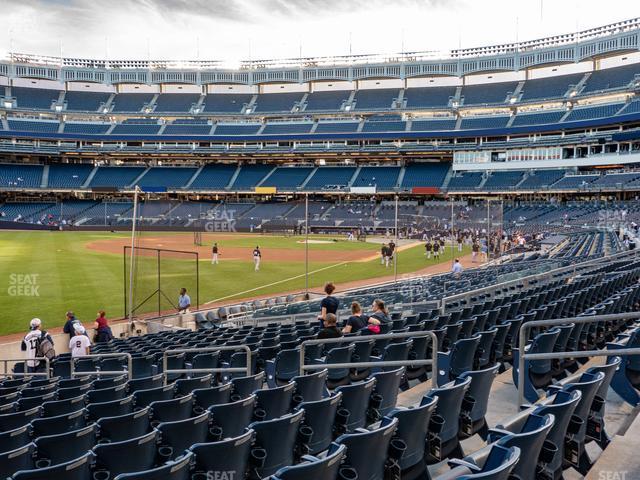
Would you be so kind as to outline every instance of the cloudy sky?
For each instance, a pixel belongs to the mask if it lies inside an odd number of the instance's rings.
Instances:
[[[0,0],[3,21],[0,30],[0,56],[9,51],[71,57],[125,59],[217,59],[233,62],[242,59],[277,58],[355,54],[390,53],[405,51],[439,51],[531,39],[584,29],[640,16],[640,2],[636,0],[468,0],[111,0]]]

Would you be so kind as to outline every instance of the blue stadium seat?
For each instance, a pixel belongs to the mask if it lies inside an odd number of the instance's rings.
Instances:
[[[522,452],[526,452],[526,455],[522,456],[513,471],[513,474],[524,480],[534,480],[536,477],[536,471],[538,460],[548,433],[554,424],[555,418],[552,414],[543,415],[529,414],[524,422],[519,429],[515,429],[513,432],[505,429],[501,425],[489,430],[489,442],[496,442],[505,448],[518,447]]]
[[[344,445],[332,444],[326,455],[322,458],[318,458],[308,455],[303,456],[300,463],[294,466],[284,467],[278,471],[272,476],[273,480],[335,480],[336,478],[355,478],[356,472],[351,473],[355,476],[350,476],[345,472],[346,468],[341,468],[341,464],[345,456],[347,447]],[[343,472],[339,477],[339,471]]]
[[[86,480],[91,477],[91,468],[93,460],[93,455],[90,451],[80,457],[65,463],[45,468],[41,468],[32,470],[21,470],[15,473],[11,479],[15,480]]]
[[[108,402],[89,404],[86,407],[89,420],[97,420],[104,417],[108,417],[125,415],[133,412],[134,404],[134,398],[133,395],[122,399]]]
[[[387,453],[389,449],[392,438],[398,427],[399,421],[397,418],[392,418],[384,417],[380,423],[378,428],[370,431],[364,430],[359,430],[355,432],[342,435],[336,439],[336,443],[347,446],[347,453],[344,463],[355,470],[359,479],[378,480],[385,478],[385,465],[387,461]],[[401,450],[395,460],[399,460],[402,453]]]
[[[94,475],[100,475],[100,478],[115,478],[118,474],[143,471],[153,468],[156,462],[156,443],[159,437],[159,432],[154,430],[148,434],[122,441],[98,444],[92,449],[95,457]]]
[[[278,351],[275,359],[266,361],[265,369],[267,376],[267,382],[272,389],[276,386],[289,383],[293,378],[299,374],[300,368],[300,348],[298,348]]]
[[[29,410],[19,412],[0,414],[0,432],[4,432],[17,429],[30,423],[34,419],[40,417],[40,407],[35,407]]]
[[[207,374],[207,375],[199,377],[178,379],[175,383],[176,391],[177,396],[183,395],[187,395],[191,394],[194,390],[206,388],[210,387],[212,379],[211,374]]]
[[[43,417],[54,417],[75,412],[84,409],[86,401],[86,397],[83,395],[73,397],[59,400],[44,402],[42,405],[42,409]],[[74,389],[77,387],[69,387]]]
[[[154,401],[149,404],[151,411],[152,424],[159,422],[169,422],[187,419],[190,417],[193,409],[193,396],[190,394],[179,398],[167,400]]]
[[[563,469],[565,442],[567,435],[568,428],[575,410],[582,395],[581,391],[577,390],[570,392],[560,390],[533,409],[533,413],[542,416],[549,414],[553,415],[555,419],[553,426],[549,431],[546,437],[546,441],[552,443],[556,450],[552,457],[547,459],[543,467],[544,472],[554,478],[558,478],[562,473]]]
[[[131,413],[119,416],[103,417],[97,420],[97,424],[99,428],[100,441],[118,442],[133,438],[141,437],[147,433],[150,429],[149,410],[149,406]]]
[[[305,412],[301,410],[277,419],[253,423],[248,427],[256,432],[255,442],[252,452],[253,458],[261,458],[260,462],[254,462],[254,466],[251,470],[249,478],[254,479],[263,478],[273,474],[283,467],[292,465],[294,461],[294,453],[299,434],[299,429]]]
[[[478,463],[475,454],[459,459],[451,459],[448,463],[452,470],[434,478],[437,480],[448,480],[456,478],[462,480],[507,480],[512,477],[510,475],[523,453],[518,447],[513,447],[507,448],[498,444],[491,444],[477,454],[484,460]]]
[[[436,398],[425,397],[419,406],[408,408],[397,408],[388,413],[388,417],[395,418],[399,420],[396,436],[405,443],[406,449],[399,460],[399,464],[404,476],[411,478],[426,471],[426,464],[424,463],[425,451],[427,445],[428,431],[431,415],[435,410],[438,399]]]
[[[88,403],[98,403],[107,402],[115,400],[120,400],[126,396],[127,388],[127,384],[124,385],[120,385],[108,388],[98,389],[94,389],[87,392],[86,397]]]
[[[93,448],[97,439],[97,427],[94,423],[86,427],[58,435],[42,436],[34,440],[37,450],[36,468],[43,468],[56,465],[67,462],[80,457],[85,453]]]
[[[154,389],[159,388],[163,386],[163,374],[158,374],[152,376],[135,378],[135,377],[128,382],[129,393],[133,393],[139,390],[143,390]]]
[[[254,412],[254,417],[259,421],[269,420],[283,416],[290,411],[291,407],[293,394],[295,389],[295,383],[291,382],[279,387],[255,390],[256,400],[256,406]]]
[[[161,436],[158,452],[160,456],[164,461],[178,459],[188,449],[194,444],[207,442],[209,435],[209,423],[211,415],[208,411],[199,416],[172,422],[165,422],[161,423],[156,427]]]
[[[438,352],[438,384],[444,384],[452,380],[463,373],[468,371],[473,370],[473,364],[477,349],[481,339],[480,335],[476,335],[470,338],[461,339],[454,342],[450,352]]]
[[[0,454],[0,478],[7,479],[11,477],[15,472],[23,470],[30,470],[34,468],[35,445],[33,443],[29,443],[19,448],[8,451],[3,450]]]
[[[342,393],[338,392],[332,396],[319,400],[303,402],[297,408],[305,411],[303,423],[304,426],[310,429],[310,437],[306,444],[309,454],[315,455],[327,449],[331,443],[333,438],[336,414],[342,400]]]
[[[82,409],[74,412],[46,418],[37,418],[31,421],[32,434],[34,438],[50,435],[56,435],[80,429],[86,426],[85,413]]]
[[[136,408],[142,408],[148,406],[153,402],[173,399],[174,395],[174,385],[171,384],[155,388],[138,390],[133,393],[134,400]]]
[[[223,385],[200,389],[193,390],[194,404],[194,413],[201,413],[210,407],[215,405],[229,403],[232,390],[232,384],[228,383]]]
[[[471,381],[469,389],[467,392],[467,400],[472,399],[472,406],[471,410],[467,411],[463,408],[463,414],[461,418],[461,436],[466,438],[478,433],[484,441],[488,434],[488,428],[485,416],[487,412],[489,404],[489,398],[493,382],[498,373],[500,365],[496,363],[492,366],[481,370],[468,371],[459,376],[463,379],[470,377]],[[463,402],[464,407],[469,403]]]
[[[380,416],[385,416],[389,412],[395,408],[400,387],[404,377],[405,371],[405,367],[401,367],[394,370],[390,370],[376,373],[372,376],[376,379],[375,387],[372,395],[372,399],[378,397],[375,407],[376,412]],[[394,345],[402,345],[408,342],[402,342],[402,344],[391,344]]]
[[[255,395],[250,395],[249,397],[230,403],[211,406],[208,410],[211,412],[212,435],[215,440],[240,436],[252,420],[256,399]]]
[[[330,348],[323,359],[314,359],[313,362],[317,364],[324,364],[328,365],[334,363],[342,364],[343,363],[350,363],[355,346],[351,345]],[[330,390],[336,388],[337,386],[346,385],[350,383],[349,373],[350,375],[349,368],[331,368],[329,371],[327,381],[327,386]]]
[[[339,387],[334,391],[342,393],[342,401],[339,408],[347,413],[345,423],[341,426],[345,432],[352,432],[357,429],[364,427],[367,423],[367,413],[369,409],[370,399],[375,387],[376,378],[371,378],[362,382]]]
[[[231,399],[233,401],[251,396],[256,390],[261,389],[265,379],[265,372],[261,372],[255,375],[243,377],[234,377],[231,382],[233,385],[233,391]]]
[[[17,449],[29,443],[31,439],[29,424],[24,425],[14,429],[4,429],[0,431],[0,452],[5,452]]]
[[[195,460],[193,468],[194,474],[206,474],[210,472],[225,472],[234,478],[240,479],[244,477],[248,469],[251,450],[254,439],[254,431],[248,430],[240,436],[215,442],[205,443],[197,443],[191,446],[190,450],[195,456]]]
[[[186,455],[174,461],[170,461],[159,467],[141,472],[121,474],[117,476],[114,480],[189,480],[190,466],[193,459],[193,454],[189,451]]]
[[[459,457],[463,454],[458,437],[460,430],[460,415],[465,395],[471,385],[471,377],[464,378],[457,378],[453,381],[430,390],[425,396],[431,398],[437,397],[438,401],[435,411],[432,415],[429,427],[429,446],[430,450],[427,461],[429,464],[436,463],[451,456]]]
[[[605,379],[605,371],[593,372],[595,373],[585,372],[576,378],[563,386],[557,385],[551,386],[548,390],[548,395],[561,390],[568,392],[580,391],[582,395],[575,409],[570,421],[568,429],[570,435],[566,438],[565,449],[569,450],[570,454],[565,454],[564,467],[571,466],[575,468],[580,474],[585,475],[591,467],[593,463],[588,453],[585,449],[588,422],[584,420],[593,414],[592,410],[595,398],[602,383]]]
[[[326,387],[326,381],[328,377],[328,370],[321,370],[313,373],[294,377],[293,380],[296,385],[293,401],[297,403],[315,401],[319,400],[328,396],[329,394]]]
[[[525,398],[532,403],[538,401],[539,395],[536,389],[548,387],[552,380],[552,365],[551,360],[525,360],[525,384],[524,386]],[[545,332],[538,334],[526,348],[526,353],[551,353],[558,337],[560,333],[560,330],[553,328]],[[519,348],[513,348],[513,362],[512,375],[515,386],[518,386],[519,359],[520,353]]]

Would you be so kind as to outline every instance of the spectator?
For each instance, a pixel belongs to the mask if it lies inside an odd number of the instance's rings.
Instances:
[[[372,313],[368,319],[368,325],[370,333],[381,333],[381,326],[390,322],[387,310],[384,303],[381,299],[374,299],[372,306]]]
[[[324,291],[326,293],[326,297],[321,301],[321,312],[317,319],[321,322],[321,329],[322,327],[322,323],[326,318],[326,314],[336,314],[339,307],[339,300],[331,295],[335,290],[335,285],[330,282],[325,284]]]
[[[33,360],[37,357],[41,357],[45,356],[51,359],[56,356],[53,347],[53,341],[50,335],[45,331],[41,331],[41,320],[38,318],[33,318],[30,323],[30,332],[26,334],[21,343],[21,350],[26,352],[26,369],[27,373],[32,373],[43,372],[46,367],[46,363],[39,360]]]
[[[108,320],[106,318],[106,314],[104,310],[100,310],[96,319],[94,327],[96,331],[95,342],[100,343],[107,342],[113,339],[113,335],[111,330],[108,324]]]
[[[90,354],[91,343],[88,337],[87,337],[85,328],[79,323],[74,326],[74,336],[70,339],[69,344],[69,348],[71,352],[71,357],[74,358],[82,357]]]
[[[462,272],[463,272],[463,268],[458,258],[456,258],[452,267],[452,273],[453,273],[455,277],[459,278]]]
[[[79,324],[81,322],[77,319],[72,311],[67,311],[66,316],[67,320],[63,328],[63,332],[69,335],[70,339],[74,337],[75,334],[74,329],[74,325]]]
[[[337,319],[335,314],[329,313],[325,316],[324,323],[324,328],[319,331],[317,337],[319,339],[338,338],[342,337],[343,333],[337,326]]]
[[[368,322],[368,317],[362,313],[361,305],[356,301],[354,301],[351,306],[351,310],[352,314],[347,320],[345,325],[342,331],[345,334],[358,332],[367,326]]]
[[[180,288],[180,293],[178,301],[178,313],[183,314],[190,313],[191,300],[187,292],[186,288]]]

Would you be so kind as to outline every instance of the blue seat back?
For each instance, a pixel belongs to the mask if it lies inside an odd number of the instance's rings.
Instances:
[[[345,463],[356,470],[359,479],[376,480],[383,480],[384,476],[384,469],[387,458],[387,453],[389,445],[400,421],[396,418],[392,418],[384,417],[381,422],[379,428],[364,433],[351,433],[342,435],[336,439],[336,443],[347,446],[347,454]]]
[[[298,432],[305,412],[301,410],[277,419],[252,423],[249,428],[254,430],[256,434],[255,446],[254,449],[261,449],[264,453],[264,461],[260,466],[255,468],[255,473],[259,478],[263,478],[274,473],[281,468],[293,464],[295,446],[298,436]]]
[[[341,464],[346,454],[346,445],[341,445],[333,444],[324,458],[304,457],[304,461],[296,465],[285,467],[277,471],[272,478],[280,480],[335,480],[338,476]]]
[[[395,409],[387,415],[391,418],[397,418],[399,421],[396,435],[405,442],[407,448],[404,452],[400,460],[400,466],[403,471],[421,462],[424,456],[429,423],[432,414],[436,407],[437,402],[437,398],[433,398],[425,397],[420,406],[409,408]]]

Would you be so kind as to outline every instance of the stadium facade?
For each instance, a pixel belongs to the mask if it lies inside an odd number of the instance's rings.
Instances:
[[[385,58],[373,55],[241,62],[233,69],[218,61],[170,61],[94,60],[10,54],[0,64],[0,190],[12,217],[26,218],[15,202],[42,200],[55,203],[64,199],[94,200],[128,198],[136,185],[160,199],[194,200],[227,198],[294,199],[302,194],[336,196],[400,195],[403,199],[436,198],[446,195],[486,195],[571,198],[608,195],[621,200],[635,197],[640,184],[640,82],[640,18],[589,30],[532,41],[452,51],[442,55],[429,52],[405,53]]]

